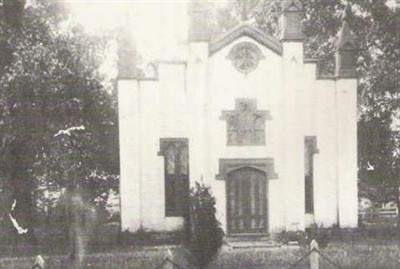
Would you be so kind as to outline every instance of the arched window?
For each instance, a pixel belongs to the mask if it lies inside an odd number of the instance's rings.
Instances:
[[[189,164],[188,143],[188,139],[184,138],[160,138],[160,150],[159,155],[164,156],[165,202],[165,210],[166,216],[183,216],[188,207],[189,183]]]

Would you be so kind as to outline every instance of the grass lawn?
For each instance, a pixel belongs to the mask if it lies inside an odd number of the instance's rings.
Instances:
[[[335,242],[328,245],[329,246],[321,251],[324,255],[341,267],[347,269],[395,269],[400,268],[400,247],[396,244],[392,243],[388,244],[364,244],[354,243],[356,244]],[[306,254],[307,250],[303,248],[298,249],[294,248],[283,248],[274,250],[263,250],[259,249],[253,250],[239,250],[221,253],[216,262],[213,263],[211,268],[224,268],[228,269],[243,268],[259,268],[270,269],[288,268]],[[321,269],[336,268],[320,257]],[[298,269],[308,268],[308,258],[297,266]]]
[[[392,240],[390,241],[331,242],[328,247],[322,250],[323,254],[343,268],[348,269],[395,269],[400,268],[400,246]],[[288,268],[307,253],[307,248],[285,247],[272,249],[240,249],[230,250],[226,249],[222,250],[217,259],[209,265],[209,269],[253,269],[269,269]],[[156,269],[161,263],[167,253],[167,247],[155,248],[146,248],[122,249],[115,249],[109,253],[102,253],[90,254],[85,258],[83,268],[108,268],[125,269],[129,268],[152,269]],[[0,268],[20,269],[32,267],[33,257],[26,257],[24,258],[4,258],[0,259]],[[46,268],[58,269],[64,268],[66,256],[45,256]],[[172,252],[176,258],[176,262],[182,265],[182,268],[189,268],[183,257],[185,252],[178,248],[172,248]],[[321,259],[321,269],[335,268],[327,262]],[[307,259],[294,268],[307,268],[308,264]]]

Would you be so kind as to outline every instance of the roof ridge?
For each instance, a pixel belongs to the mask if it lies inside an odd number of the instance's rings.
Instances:
[[[238,25],[232,28],[215,39],[210,42],[210,55],[215,53],[231,43],[238,38],[242,36],[247,36],[253,39],[263,45],[269,48],[281,56],[283,52],[282,44],[279,40],[271,36],[266,34],[258,28],[254,26],[247,22]]]

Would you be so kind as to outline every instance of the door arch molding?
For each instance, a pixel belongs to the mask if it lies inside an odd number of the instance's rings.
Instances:
[[[274,158],[251,158],[249,159],[219,159],[219,173],[220,174],[216,175],[216,179],[221,180],[226,180],[229,174],[234,171],[247,167],[264,172],[267,180],[273,179],[277,179],[278,175],[275,171],[274,162]]]
[[[229,175],[243,169],[249,168],[248,169],[260,172],[266,177],[266,175],[267,173],[263,170],[258,167],[256,167],[249,165],[244,165],[246,166],[241,166],[236,169],[234,169],[230,170],[227,174],[229,177]]]

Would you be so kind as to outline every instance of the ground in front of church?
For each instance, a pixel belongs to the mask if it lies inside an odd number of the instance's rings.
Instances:
[[[320,251],[332,261],[344,268],[351,269],[355,268],[372,269],[382,268],[389,269],[397,269],[400,261],[400,247],[394,237],[390,240],[361,238],[354,240],[345,239],[341,241],[330,242],[327,247]],[[109,252],[95,253],[87,255],[83,262],[83,268],[110,269],[108,268],[129,269],[157,269],[166,257],[171,257],[182,269],[187,268],[193,268],[187,260],[187,254],[180,246],[154,246],[150,247],[123,248],[115,249]],[[241,268],[261,268],[266,269],[271,268],[288,268],[308,253],[307,247],[299,247],[281,246],[266,248],[259,247],[253,248],[234,248],[224,247],[219,254],[216,260],[209,265],[209,269],[219,269],[224,268],[228,269]],[[14,269],[25,268],[32,268],[35,257],[27,257],[21,258],[11,257],[9,258],[0,258],[0,268]],[[65,268],[65,255],[55,255],[49,256],[43,255],[46,264],[46,268],[58,269]],[[295,268],[308,268],[308,260],[306,259]],[[323,259],[321,259],[322,268],[334,268]]]

